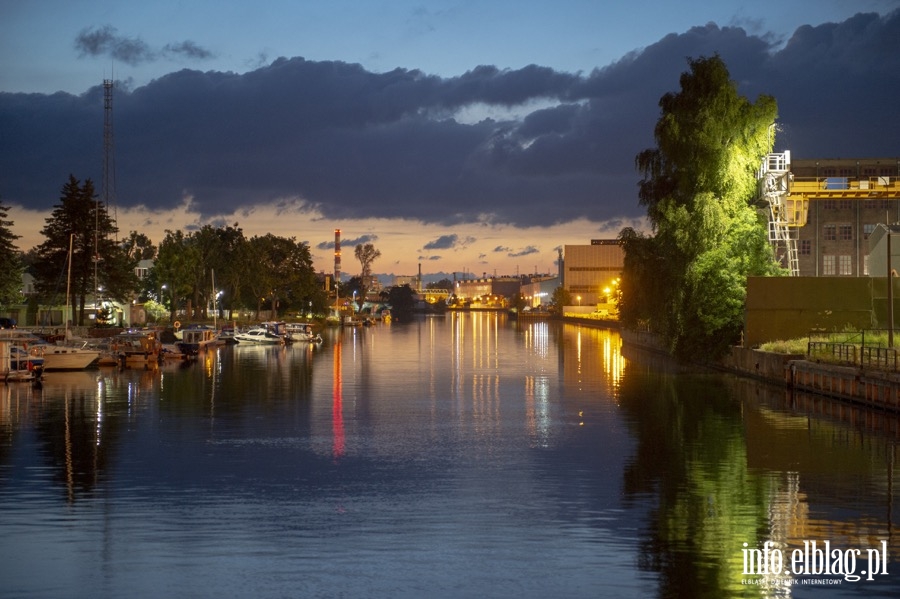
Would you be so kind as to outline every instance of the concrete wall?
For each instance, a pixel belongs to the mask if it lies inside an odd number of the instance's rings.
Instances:
[[[750,277],[748,281],[745,322],[744,347],[756,347],[768,341],[783,340],[807,336],[814,331],[841,331],[851,327],[857,330],[885,327],[887,309],[885,279],[862,277]],[[900,309],[895,308],[896,315],[900,317]],[[899,306],[895,290],[895,306]]]

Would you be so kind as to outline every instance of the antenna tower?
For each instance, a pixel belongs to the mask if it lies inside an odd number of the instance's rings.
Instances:
[[[110,216],[115,226],[117,219],[115,203],[115,165],[113,119],[113,107],[112,96],[114,84],[113,79],[105,79],[103,83],[104,91],[104,154],[103,177],[103,200],[108,211],[113,211]],[[116,229],[116,242],[117,238],[117,227]]]

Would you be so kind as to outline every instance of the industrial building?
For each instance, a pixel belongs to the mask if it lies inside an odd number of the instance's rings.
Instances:
[[[760,196],[768,210],[770,239],[776,246],[779,258],[794,276],[870,276],[868,240],[878,223],[900,223],[900,158],[863,159],[825,159],[791,160],[790,151],[778,154],[770,154],[760,172],[761,190]]]
[[[590,245],[565,245],[561,269],[563,287],[570,295],[575,306],[590,307],[612,303],[624,264],[624,250],[617,239],[592,239]]]

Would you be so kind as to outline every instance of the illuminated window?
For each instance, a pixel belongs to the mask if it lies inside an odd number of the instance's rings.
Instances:
[[[836,269],[836,256],[832,255],[823,255],[823,275],[835,275]]]
[[[852,275],[852,264],[850,255],[839,255],[839,270],[838,275]]]

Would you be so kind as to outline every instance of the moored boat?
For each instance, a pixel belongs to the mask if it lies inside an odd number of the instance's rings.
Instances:
[[[235,333],[234,337],[239,344],[276,345],[281,345],[285,343],[284,337],[272,332],[263,326],[251,328],[245,331]]]
[[[322,342],[322,336],[315,332],[311,324],[307,323],[287,323],[285,327],[286,334],[287,334],[291,337],[293,341],[298,342],[318,343]]]
[[[4,382],[35,381],[40,380],[43,368],[43,361],[38,358],[32,358],[24,349],[13,344],[8,341],[0,341],[0,378]]]
[[[116,335],[110,339],[110,348],[120,366],[144,366],[158,364],[162,345],[153,331],[126,331]]]
[[[73,370],[83,370],[95,366],[99,359],[101,351],[84,346],[64,345],[37,344],[29,347],[29,354],[34,357],[43,359],[43,370],[50,371]]]
[[[181,329],[181,340],[175,344],[182,353],[188,355],[195,355],[211,346],[218,345],[220,342],[215,329],[203,326],[198,326]]]

